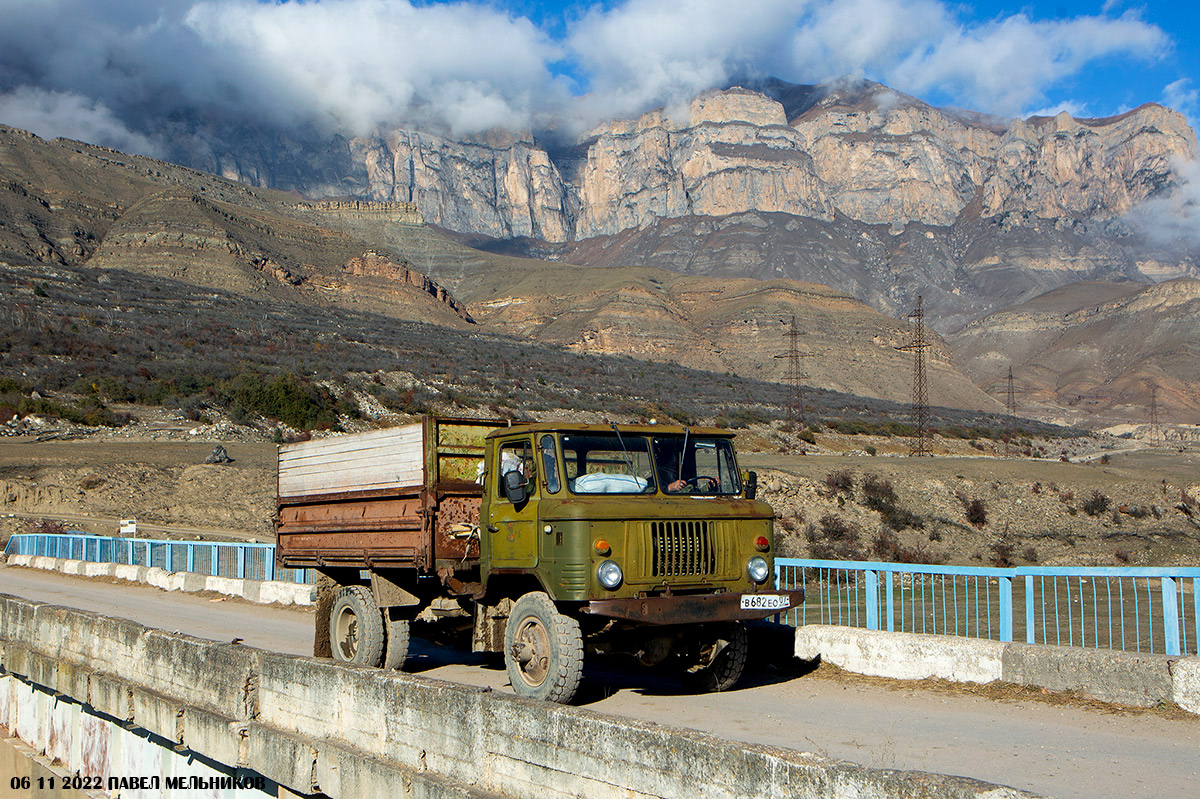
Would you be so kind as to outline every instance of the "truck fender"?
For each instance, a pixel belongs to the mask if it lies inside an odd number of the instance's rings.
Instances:
[[[408,590],[386,576],[377,572],[371,572],[371,588],[379,608],[416,606],[420,604],[420,599]]]

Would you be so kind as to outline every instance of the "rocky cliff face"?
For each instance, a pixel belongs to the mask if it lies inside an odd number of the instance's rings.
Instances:
[[[767,81],[703,95],[672,116],[661,110],[603,124],[573,144],[551,146],[526,133],[495,132],[470,143],[403,129],[331,144],[321,165],[286,164],[276,148],[268,159],[261,144],[228,145],[239,156],[205,154],[230,177],[305,193],[413,203],[428,222],[448,231],[509,242],[505,250],[587,264],[635,263],[697,274],[788,278],[830,284],[893,314],[905,313],[921,292],[939,329],[951,331],[982,314],[1076,280],[1119,278],[1145,282],[1200,275],[1193,245],[1153,245],[1122,220],[1125,213],[1176,184],[1178,162],[1197,158],[1196,136],[1177,112],[1153,104],[1107,119],[1074,119],[1065,114],[1009,121],[932,106],[870,82],[808,87]]]
[[[1180,114],[1152,103],[1110,119],[1074,119],[1065,114],[1009,122],[936,108],[877,84],[863,82],[844,86],[794,87],[772,82],[755,91],[738,87],[697,97],[679,120],[655,110],[635,120],[619,120],[599,126],[574,147],[550,152],[525,133],[478,142],[460,142],[403,129],[337,144],[321,170],[274,169],[264,158],[203,155],[219,171],[250,183],[272,183],[313,195],[330,193],[415,203],[428,221],[447,229],[501,238],[530,237],[551,243],[614,234],[666,217],[775,211],[828,221],[836,212],[864,224],[900,228],[911,223],[949,227],[965,212],[986,218],[1002,216],[1095,220],[1119,216],[1176,179],[1170,158],[1196,159],[1197,139]]]

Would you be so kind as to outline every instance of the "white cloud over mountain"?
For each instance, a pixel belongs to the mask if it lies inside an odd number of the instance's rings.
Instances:
[[[938,93],[963,106],[1009,116],[1046,105],[1048,89],[1108,56],[1151,60],[1172,44],[1164,32],[1131,12],[1041,22],[1020,14],[967,25],[947,0],[754,0],[734,9],[720,0],[635,0],[587,7],[556,37],[527,18],[482,1],[413,4],[407,0],[335,0],[271,3],[242,0],[160,0],[156,4],[98,0],[0,0],[0,121],[16,125],[33,118],[48,135],[69,135],[145,152],[172,118],[310,125],[355,134],[388,125],[438,127],[458,136],[494,127],[529,127],[552,115],[576,130],[604,117],[625,116],[681,100],[740,75],[772,75],[796,82],[815,82],[846,75],[871,77],[910,94]]]

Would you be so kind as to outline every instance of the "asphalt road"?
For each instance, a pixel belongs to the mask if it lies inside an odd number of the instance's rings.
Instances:
[[[1200,719],[1174,720],[1143,712],[1120,713],[1030,701],[996,701],[953,691],[930,691],[898,683],[880,685],[878,681],[825,678],[820,671],[802,676],[797,669],[759,666],[737,691],[705,695],[684,695],[676,682],[614,660],[600,660],[585,669],[585,683],[577,702],[598,711],[702,730],[729,739],[790,748],[880,768],[911,769],[968,776],[1056,797],[1096,797],[1191,796],[1200,784]],[[311,653],[313,617],[311,611],[258,606],[69,577],[0,565],[0,592],[130,619],[143,624],[215,640],[243,639],[246,645],[295,654]],[[466,652],[415,641],[406,670],[445,680],[509,690],[505,672]]]

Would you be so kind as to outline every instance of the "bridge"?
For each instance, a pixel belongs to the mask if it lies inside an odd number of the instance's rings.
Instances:
[[[812,679],[775,672],[732,694],[678,697],[671,688],[618,669],[600,676],[613,695],[584,697],[583,707],[549,707],[516,699],[493,669],[439,664],[436,650],[417,655],[418,676],[352,668],[300,656],[311,649],[311,616],[288,610],[270,610],[162,593],[113,607],[107,597],[136,589],[89,586],[93,594],[72,598],[61,588],[28,588],[29,571],[4,569],[0,590],[45,598],[0,600],[0,722],[46,759],[62,761],[59,772],[101,775],[125,795],[156,795],[183,784],[232,795],[266,794],[516,796],[1028,796],[990,783],[1021,784],[1053,795],[1137,795],[1139,786],[1182,790],[1196,779],[1200,724],[1179,719],[1110,717],[1093,713],[1054,725],[1061,708],[1024,703],[1020,713],[996,713],[984,699]],[[947,662],[929,635],[806,625],[796,643],[860,669],[847,654],[890,662]],[[1126,659],[1136,674],[1152,663],[1170,678],[1195,668],[1197,658],[1133,651]],[[964,662],[978,659],[971,647],[1028,646],[960,635],[950,642]],[[817,613],[864,609],[845,596]],[[1084,657],[1121,661],[1120,651],[1092,647]],[[1176,598],[1194,596],[1194,578],[1178,577]],[[974,705],[953,721],[943,711],[946,703]],[[1023,779],[1039,769],[1064,775],[1039,781]],[[103,740],[110,760],[100,768],[95,742]],[[60,607],[72,604],[102,609],[100,614]],[[930,772],[973,774],[987,783]],[[888,627],[884,600],[875,626]],[[292,627],[287,636],[270,632],[276,624]],[[880,703],[863,709],[864,696],[874,694]],[[157,777],[158,789],[135,780]],[[1054,758],[1062,750],[1074,750],[1074,758]],[[82,761],[86,738],[93,761]],[[198,608],[210,620],[197,626]],[[991,758],[983,768],[963,767]]]

